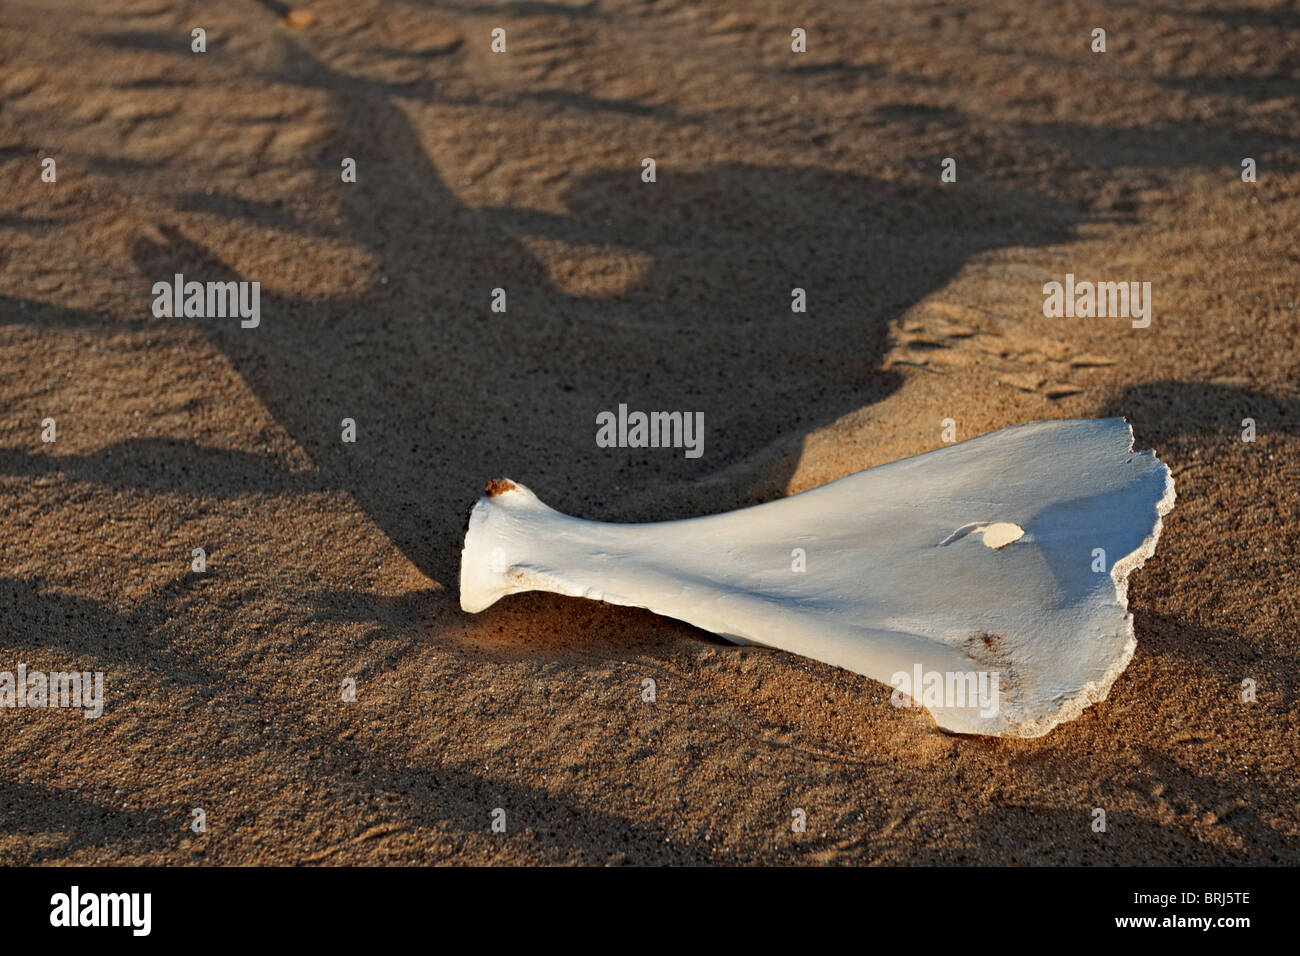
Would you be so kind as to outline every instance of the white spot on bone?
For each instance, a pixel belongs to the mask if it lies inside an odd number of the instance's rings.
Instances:
[[[1020,539],[1026,533],[1019,525],[1008,522],[997,522],[985,526],[981,529],[983,533],[983,541],[986,546],[993,549],[1000,549]]]
[[[982,533],[983,542],[987,547],[997,550],[1020,539],[1026,532],[1020,526],[1009,522],[996,522],[994,523],[973,523],[965,525],[958,529],[941,542],[941,546],[945,546],[971,533],[978,532]]]

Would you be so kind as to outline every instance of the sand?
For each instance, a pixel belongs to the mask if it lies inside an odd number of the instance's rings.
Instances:
[[[1300,11],[1293,4],[853,3],[732,2],[446,3],[316,0],[310,26],[289,26],[280,3],[5,2],[0,20],[0,669],[104,671],[106,710],[95,720],[76,710],[0,709],[0,864],[1300,863],[1300,648],[1300,318]],[[635,610],[549,595],[515,595],[475,617],[459,611],[456,584],[465,513],[491,477],[509,474],[566,514],[638,522],[713,513],[807,489],[854,471],[941,446],[944,418],[965,438],[1027,420],[1121,414],[1174,471],[1179,496],[1155,555],[1130,581],[1138,651],[1106,701],[1038,741],[943,735],[924,711],[891,707],[887,685],[774,650],[730,646],[695,628]],[[596,447],[595,414],[618,406],[705,412],[706,452]],[[261,320],[154,317],[152,285],[185,277],[261,282]],[[1152,282],[1153,319],[1044,317],[1042,284],[1078,279]],[[792,28],[808,30],[808,53],[790,52]],[[808,313],[791,313],[791,288],[807,290]],[[943,158],[957,159],[957,183],[938,181]],[[1089,51],[1094,26],[1107,29],[1107,53]],[[357,183],[341,183],[342,158],[357,159]],[[207,53],[189,51],[193,27],[206,29]],[[1241,182],[1242,158],[1257,160],[1258,182]],[[489,50],[496,26],[507,29],[507,53]],[[42,158],[57,160],[57,182],[41,182]],[[342,418],[356,421],[356,443],[340,441]]]

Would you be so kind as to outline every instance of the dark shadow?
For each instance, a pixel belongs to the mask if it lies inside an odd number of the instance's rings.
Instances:
[[[291,5],[281,0],[257,0],[268,11],[281,19],[285,18],[291,10]]]
[[[24,144],[20,146],[8,146],[0,147],[0,163],[3,163],[18,159],[36,159],[41,155],[41,151],[36,149],[30,148]]]
[[[339,230],[372,251],[385,278],[357,297],[319,301],[262,290],[262,326],[243,330],[235,320],[189,320],[229,357],[253,390],[320,468],[322,486],[347,489],[417,566],[449,587],[456,581],[464,511],[491,476],[508,475],[528,484],[553,506],[595,518],[638,520],[679,517],[756,503],[781,487],[764,455],[849,412],[888,396],[901,380],[881,367],[888,321],[949,280],[973,255],[997,247],[1060,242],[1069,236],[1078,216],[1072,204],[974,185],[957,197],[810,167],[719,166],[696,172],[661,166],[657,184],[642,183],[637,156],[624,168],[588,177],[562,197],[567,209],[560,215],[469,208],[444,181],[386,85],[337,73],[286,34],[279,78],[330,92],[337,110],[336,135],[303,159],[336,187],[346,222]],[[704,411],[705,456],[687,460],[681,450],[598,449],[594,442],[596,414],[621,403],[633,409]],[[524,242],[534,237],[596,249],[633,261],[632,281],[596,299],[567,294]],[[243,279],[194,238],[167,230],[167,243],[138,238],[132,251],[144,288],[177,272],[202,281]],[[208,210],[259,219],[275,216],[272,210],[217,199]],[[338,184],[338,156],[359,158],[359,183]],[[794,286],[808,290],[807,315],[789,309]],[[343,418],[357,421],[357,443],[339,441]],[[508,313],[489,311],[496,287],[507,290]],[[221,460],[213,471],[247,487]],[[746,486],[745,473],[763,470],[759,486]],[[781,452],[776,459],[792,468],[798,457]],[[255,468],[256,483],[278,480]],[[177,488],[197,487],[176,474]]]
[[[1159,613],[1142,606],[1132,607],[1135,630],[1140,639],[1140,652],[1172,658],[1192,664],[1208,673],[1248,676],[1269,670],[1268,694],[1276,699],[1293,700],[1300,686],[1293,667],[1277,667],[1277,655],[1252,642],[1241,632],[1205,626]],[[1223,568],[1218,579],[1229,588],[1235,581],[1248,577],[1230,568]],[[1239,701],[1239,685],[1230,681],[1225,684],[1224,700]]]
[[[604,98],[557,89],[526,93],[527,98],[537,102],[550,104],[566,109],[572,109],[598,113],[603,112],[620,114],[625,116],[651,118],[676,123],[699,122],[698,118],[680,114],[671,110],[627,99]]]
[[[1267,392],[1244,385],[1187,381],[1159,381],[1128,387],[1109,400],[1097,413],[1104,417],[1125,417],[1133,427],[1136,449],[1155,448],[1174,474],[1178,498],[1189,500],[1206,487],[1212,468],[1240,468],[1247,462],[1239,456],[1261,455],[1271,434],[1300,435],[1300,392],[1292,394]],[[1131,603],[1141,651],[1168,654],[1219,674],[1227,662],[1236,662],[1245,677],[1267,660],[1287,653],[1287,648],[1260,646],[1246,628],[1231,630],[1203,626],[1194,620],[1175,619],[1149,609],[1140,601]],[[1249,563],[1215,562],[1214,581],[1218,590],[1257,583],[1259,571]],[[1297,691],[1294,667],[1272,667],[1272,690],[1292,699]],[[1257,444],[1242,442],[1243,420],[1254,420]],[[1135,580],[1139,589],[1159,589],[1159,582],[1140,573]],[[1233,505],[1232,485],[1226,486],[1215,499]],[[1177,506],[1170,520],[1177,521],[1180,513]],[[1259,458],[1261,467],[1274,468]]]
[[[110,675],[125,663],[145,671],[162,673],[174,684],[191,691],[200,686],[211,688],[220,684],[224,677],[211,663],[177,649],[170,640],[166,623],[180,616],[180,606],[194,596],[186,593],[208,586],[204,576],[179,573],[184,565],[178,561],[178,576],[146,605],[129,613],[118,613],[101,601],[49,588],[42,580],[0,576],[0,645],[11,659],[22,652],[56,648],[68,657],[68,667],[79,670],[103,670]],[[112,691],[105,707],[113,706]]]
[[[1131,555],[1139,549],[1157,519],[1157,504],[1162,498],[1166,483],[1163,472],[1152,468],[1119,488],[1108,489],[1053,502],[1025,517],[1025,526],[1051,528],[1051,538],[1040,543],[1041,561],[1055,583],[1060,606],[1088,607],[1089,595],[1099,592],[1108,597],[1113,595],[1114,585],[1109,572],[1117,557]],[[1094,549],[1102,549],[1106,556],[1106,572],[1090,572]],[[1092,485],[1091,476],[1080,476],[1080,487]],[[1121,522],[1110,519],[1118,515],[1132,516],[1130,520]]]
[[[1254,103],[1276,98],[1295,98],[1300,87],[1300,71],[1295,75],[1254,74],[1249,73],[1237,74],[1228,73],[1218,76],[1204,74],[1182,77],[1155,77],[1153,81],[1163,86],[1184,91],[1196,95],[1234,97]]]
[[[1263,392],[1243,385],[1168,380],[1129,387],[1108,401],[1098,413],[1101,417],[1124,417],[1133,425],[1139,448],[1212,434],[1221,437],[1239,438],[1246,418],[1254,419],[1258,433],[1277,431],[1292,435],[1300,434],[1300,392],[1292,395]]]
[[[442,45],[413,50],[385,47],[371,49],[371,54],[377,60],[392,58],[413,60],[432,61],[457,53],[464,46],[464,40],[460,37]]]
[[[924,129],[934,126],[951,127],[964,127],[969,125],[969,119],[962,113],[954,109],[916,103],[901,103],[878,106],[871,110],[870,118],[878,123],[887,124],[902,123],[917,128]]]
[[[472,660],[554,662],[558,660],[623,661],[636,654],[663,647],[687,634],[701,643],[731,648],[735,646],[692,625],[637,608],[617,607],[589,600],[541,592],[524,592],[479,613],[461,633],[442,628],[439,637],[441,649]],[[346,590],[316,592],[307,596],[317,622],[367,623],[378,629],[370,636],[408,642],[412,633],[429,633],[446,619],[440,616],[459,605],[455,589],[425,589],[394,596]],[[533,626],[542,615],[557,615],[583,623],[580,627],[546,633]]]
[[[0,447],[0,473],[24,476],[64,474],[81,481],[92,482],[113,490],[145,489],[196,496],[233,497],[250,493],[282,494],[322,490],[314,476],[297,476],[277,468],[273,461],[263,455],[199,445],[181,439],[131,439],[110,445],[89,454],[41,454]]]
[[[96,38],[110,46],[131,51],[170,54],[190,54],[193,40],[189,28],[175,31],[134,31],[115,33],[99,34]],[[219,35],[208,33],[205,42],[206,49],[209,53],[219,51],[225,44],[225,39]]]
[[[193,89],[196,85],[194,80],[186,78],[154,77],[148,77],[115,84],[115,88],[126,91],[137,90],[147,90],[162,89],[179,91]]]
[[[388,724],[392,735],[378,739],[368,732],[354,736],[352,731],[386,719],[362,703],[346,705],[325,731],[295,706],[267,712],[262,699],[231,697],[202,713],[204,732],[213,743],[204,756],[216,766],[235,767],[270,752],[283,756],[286,768],[299,769],[313,780],[313,792],[325,796],[332,807],[347,807],[347,813],[331,813],[327,832],[314,834],[309,844],[327,865],[374,862],[368,845],[355,841],[357,834],[380,822],[434,830],[447,839],[436,841],[444,855],[438,860],[399,857],[389,862],[451,862],[463,853],[466,839],[485,836],[525,855],[536,855],[571,864],[690,864],[714,859],[719,848],[704,840],[631,818],[613,794],[603,806],[600,797],[576,800],[557,797],[541,788],[504,777],[494,769],[443,763],[445,745],[410,731],[406,718]],[[273,832],[277,824],[292,826],[299,820],[278,821],[252,813],[225,817],[209,807],[208,821],[212,834],[224,834],[210,843],[206,862],[221,864],[226,852],[246,861],[246,851],[238,848],[238,831]],[[98,844],[94,835],[72,826],[59,848],[47,851],[51,858]],[[153,829],[147,850],[157,851],[163,834],[176,831],[189,812],[183,809],[172,819],[144,818]],[[410,697],[389,705],[409,713],[432,705],[435,689],[413,684]],[[507,831],[503,834],[490,833],[491,812],[498,807],[506,811]],[[57,808],[69,801],[61,793],[41,794],[37,806]],[[0,824],[6,821],[4,784],[0,783]],[[8,817],[22,826],[29,818],[20,810]],[[14,784],[9,792],[20,792],[26,785]],[[105,806],[106,816],[122,814]]]
[[[599,0],[591,0],[581,5],[570,5],[542,0],[513,0],[500,4],[479,4],[452,2],[438,2],[436,6],[450,12],[479,16],[487,15],[517,18],[551,16],[574,20],[590,19],[600,15]],[[422,0],[414,5],[435,5],[427,0]]]
[[[1300,9],[1293,5],[1260,8],[1238,7],[1213,7],[1201,10],[1164,6],[1147,6],[1143,8],[1156,12],[1180,16],[1192,16],[1208,20],[1213,20],[1233,28],[1265,28],[1295,31],[1300,31]]]
[[[1002,865],[1143,866],[1153,865],[1267,865],[1296,862],[1296,844],[1259,814],[1261,808],[1293,805],[1295,794],[1261,783],[1216,757],[1217,771],[1209,774],[1189,768],[1191,763],[1207,764],[1206,748],[1219,748],[1223,741],[1178,734],[1159,747],[1139,745],[1132,763],[1119,768],[1109,761],[1106,775],[1093,778],[1074,804],[1032,797],[1033,792],[1090,774],[1091,767],[1067,766],[1068,756],[1050,749],[1032,749],[1014,761],[1011,788],[1004,790],[996,808],[976,816],[967,842],[956,847],[932,844],[907,858],[908,864],[971,865],[998,858]],[[1093,831],[1094,807],[1105,810],[1105,832]]]
[[[0,214],[0,228],[6,228],[22,230],[37,230],[57,225],[61,220],[48,217],[26,217],[19,215],[10,215]]]
[[[1096,126],[1080,123],[1023,124],[1019,130],[1025,138],[1051,144],[1070,153],[1076,163],[1097,169],[1133,167],[1155,170],[1175,170],[1198,166],[1222,166],[1228,176],[1239,176],[1242,157],[1300,147],[1300,139],[1253,133],[1238,128],[1208,123],[1131,127]]]
[[[717,849],[703,840],[687,839],[657,825],[633,821],[622,812],[556,797],[536,787],[482,772],[431,764],[428,758],[408,758],[407,762],[394,761],[391,753],[372,750],[330,734],[316,734],[305,740],[295,734],[281,745],[316,755],[311,764],[334,793],[356,792],[361,800],[381,792],[386,798],[385,817],[411,825],[435,829],[464,839],[467,835],[490,833],[491,812],[498,807],[506,811],[507,832],[493,836],[504,848],[513,843],[524,852],[558,848],[563,863],[578,865],[629,864],[701,864],[716,858]],[[348,862],[346,846],[340,856],[330,858],[331,864]]]
[[[437,615],[455,597],[448,590],[430,588],[407,592],[394,596],[345,590],[317,592],[309,596],[308,601],[316,610],[315,620],[319,622],[331,621],[372,622],[388,627],[399,633],[409,633],[409,628],[435,619]]]
[[[84,158],[87,165],[100,172],[112,175],[132,175],[155,171],[164,168],[168,165],[168,161],[164,159],[148,161],[119,156],[113,156],[97,154],[87,154]]]
[[[382,746],[372,748],[330,732],[310,731],[301,714],[291,710],[268,716],[257,702],[235,698],[203,713],[204,726],[212,745],[204,755],[216,765],[232,766],[270,751],[286,755],[315,781],[314,787],[350,812],[331,815],[342,833],[316,834],[312,844],[326,864],[373,862],[370,845],[355,839],[372,822],[431,829],[449,839],[436,841],[442,853],[438,860],[423,859],[428,851],[420,847],[415,858],[398,857],[390,862],[448,862],[457,858],[468,838],[483,835],[519,853],[571,864],[692,864],[719,858],[718,847],[647,822],[630,819],[621,809],[558,798],[545,790],[476,769],[440,765],[427,741],[411,740],[398,760]],[[21,849],[0,851],[0,864],[34,865],[102,847],[117,860],[125,855],[167,852],[169,835],[180,846],[189,809],[180,807],[175,813],[126,809],[71,791],[10,778],[0,779],[0,829],[9,837],[25,837]],[[205,862],[222,863],[224,853],[238,854],[239,833],[246,827],[261,833],[272,832],[277,822],[257,815],[224,816],[209,809],[209,824],[222,839],[209,839]],[[491,812],[498,807],[506,812],[507,832],[490,835]],[[418,696],[404,706],[420,708]]]
[[[9,840],[21,836],[22,850],[0,853],[0,866],[34,866],[50,861],[66,861],[72,854],[101,846],[118,859],[131,854],[146,854],[156,851],[167,834],[177,832],[177,822],[154,811],[121,809],[69,790],[63,790],[32,783],[0,778],[0,829]]]
[[[179,210],[217,216],[227,219],[239,219],[248,223],[292,233],[321,237],[336,236],[337,230],[327,230],[308,220],[298,217],[282,202],[265,202],[247,199],[222,193],[192,192],[179,197],[174,204]]]
[[[1183,827],[1190,856],[1210,846],[1198,829],[1207,825],[1229,827],[1242,840],[1242,849],[1217,847],[1210,850],[1224,863],[1272,864],[1283,861],[1279,849],[1286,847],[1294,864],[1297,845],[1259,816],[1261,809],[1295,804],[1295,793],[1282,792],[1237,773],[1220,762],[1217,775],[1209,775],[1190,768],[1191,755],[1179,751],[1215,745],[1218,741],[1180,737],[1159,747],[1141,746],[1140,771],[1127,784],[1154,799],[1163,799],[1168,809],[1186,821]],[[1151,797],[1150,788],[1154,783],[1163,784],[1163,793],[1157,798]],[[1219,807],[1214,824],[1209,824],[1204,815]],[[1164,839],[1168,841],[1168,828],[1164,828]]]
[[[812,77],[826,76],[845,79],[874,79],[885,75],[886,71],[880,64],[871,63],[865,64],[856,64],[843,61],[833,61],[824,63],[798,64],[781,71],[795,76]]]
[[[142,329],[158,321],[152,318],[113,320],[104,314],[88,310],[73,309],[34,300],[20,299],[0,294],[0,326],[15,324],[26,324],[50,328],[79,328],[86,327],[122,329],[134,331]]]

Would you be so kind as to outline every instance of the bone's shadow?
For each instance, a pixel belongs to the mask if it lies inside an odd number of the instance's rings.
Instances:
[[[317,159],[323,175],[338,181],[336,156],[358,156],[365,182],[339,187],[349,237],[370,250],[385,276],[356,296],[319,300],[262,290],[262,326],[247,330],[228,320],[192,320],[227,356],[275,418],[311,456],[327,486],[345,488],[420,570],[446,585],[457,580],[464,512],[489,478],[503,474],[524,482],[555,508],[597,519],[666,519],[739,507],[780,494],[797,456],[767,454],[852,410],[879,401],[899,386],[899,375],[881,368],[889,320],[945,283],[975,254],[998,247],[1058,242],[1068,237],[1079,215],[1073,207],[1037,196],[974,186],[959,194],[811,168],[727,165],[687,172],[665,165],[656,184],[642,183],[638,165],[585,178],[565,196],[565,215],[467,207],[448,186],[388,88],[341,76],[286,39],[288,79],[331,92],[338,114],[336,131]],[[595,415],[622,402],[632,409],[704,412],[704,456],[688,460],[681,449],[599,449],[595,443]],[[533,238],[647,265],[615,292],[596,297],[562,290],[526,242]],[[139,237],[131,250],[140,274],[151,282],[180,273],[205,280],[273,278],[237,274],[193,236],[167,229],[167,243]],[[494,288],[506,289],[508,312],[495,315],[489,307]],[[791,312],[791,289],[807,290],[808,313]],[[357,422],[356,444],[339,440],[344,417]],[[725,481],[700,482],[726,470]]]
[[[559,661],[624,661],[640,655],[658,656],[685,639],[694,645],[736,650],[737,645],[693,625],[640,608],[618,606],[582,598],[542,592],[524,592],[501,601],[473,616],[466,627],[440,627],[440,616],[459,604],[455,593],[439,589],[412,590],[396,595],[384,595],[345,588],[311,592],[307,596],[316,623],[365,623],[371,627],[370,635],[408,642],[410,634],[439,631],[440,648],[465,660],[554,662]],[[539,616],[572,620],[573,627],[538,629],[532,626]]]

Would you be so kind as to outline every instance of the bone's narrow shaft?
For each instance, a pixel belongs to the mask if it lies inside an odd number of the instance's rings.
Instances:
[[[855,670],[863,666],[865,644],[828,623],[809,628],[809,620],[836,614],[834,605],[819,606],[814,592],[800,594],[790,555],[804,536],[786,529],[781,511],[764,513],[752,508],[750,521],[743,526],[724,515],[652,524],[614,524],[573,518],[548,507],[521,485],[493,498],[472,522],[462,566],[462,605],[465,610],[478,611],[508,594],[536,589],[641,608],[689,622],[737,643],[752,643],[789,650]],[[913,644],[881,629],[869,649],[883,668],[911,667],[917,657]],[[956,667],[964,659],[947,647],[930,648],[929,664]],[[871,573],[868,564],[858,555],[864,575]],[[718,584],[744,579],[744,586]]]

